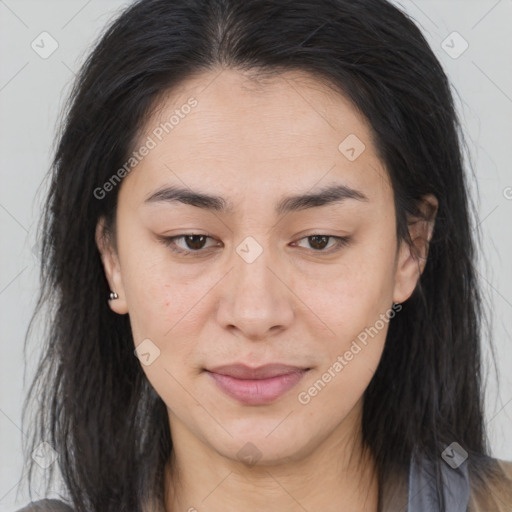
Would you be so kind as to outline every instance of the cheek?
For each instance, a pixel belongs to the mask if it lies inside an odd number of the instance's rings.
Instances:
[[[189,310],[197,288],[188,286],[188,280],[183,271],[184,266],[172,264],[165,247],[153,239],[151,235],[141,229],[140,232],[127,234],[119,241],[119,248],[122,267],[122,277],[135,339],[152,335],[161,339]]]
[[[150,352],[157,354],[150,364],[146,365],[141,357],[141,367],[152,386],[168,406],[177,411],[195,407],[190,402],[190,396],[183,392],[183,386],[190,382],[196,363],[194,358],[200,327],[197,316],[200,312],[200,305],[197,300],[205,292],[197,294],[198,286],[188,287],[176,273],[170,273],[169,268],[164,261],[153,258],[146,251],[146,259],[133,259],[133,265],[126,265],[127,275],[124,281],[129,310],[130,321],[135,347],[149,342]]]
[[[359,241],[340,252],[340,256],[325,263],[320,259],[310,260],[303,258],[292,259],[282,267],[274,266],[290,290],[289,302],[299,301],[298,309],[306,308],[323,322],[327,334],[339,340],[342,333],[343,342],[355,336],[389,306],[393,290],[394,236],[389,226],[373,226],[359,235]],[[148,232],[131,230],[125,225],[124,237],[120,237],[119,247],[122,264],[123,283],[128,303],[130,317],[136,345],[142,339],[154,337],[162,342],[184,336],[196,326],[199,330],[202,318],[211,310],[215,309],[214,301],[223,299],[216,292],[211,293],[225,273],[226,269],[208,265],[208,261],[191,263],[177,262],[172,259],[166,248],[154,240]],[[224,291],[236,293],[236,288],[226,283]]]
[[[316,378],[322,378],[322,373],[327,372],[324,377],[333,393],[333,400],[339,399],[339,392],[350,402],[355,401],[365,389],[372,377],[380,361],[390,321],[397,314],[392,308],[392,302],[394,282],[394,250],[394,239],[390,235],[388,243],[382,239],[379,247],[362,247],[346,258],[338,273],[322,289],[310,287],[309,299],[313,309],[329,328],[321,346],[326,356]],[[328,394],[324,397],[329,402]],[[350,392],[354,393],[350,399]]]
[[[222,276],[214,272],[198,274],[192,277],[183,269],[187,266],[174,263],[157,244],[149,245],[144,249],[135,247],[127,248],[126,254],[131,256],[125,260],[126,275],[123,279],[128,304],[131,327],[136,348],[143,340],[150,339],[159,355],[151,366],[142,366],[148,379],[162,397],[168,396],[174,400],[183,394],[178,382],[186,383],[198,373],[197,353],[199,340],[204,339],[203,328],[207,319],[211,317],[212,305],[209,293]]]
[[[327,339],[317,340],[319,352],[323,353],[322,362],[301,388],[297,397],[300,404],[306,406],[307,411],[312,417],[331,416],[329,421],[335,424],[347,415],[360,399],[371,380],[379,364],[384,347],[390,321],[396,314],[386,297],[389,293],[377,294],[374,287],[365,287],[369,281],[358,281],[362,289],[374,291],[361,292],[352,300],[344,300],[340,307],[332,307],[327,318],[334,335],[330,334]],[[327,310],[323,309],[324,315],[327,315]]]
[[[301,292],[308,298],[308,302],[321,318],[326,318],[326,322],[332,324],[332,330],[338,333],[356,335],[355,329],[361,329],[379,318],[379,315],[391,306],[394,286],[394,252],[385,245],[380,247],[362,246],[347,254],[324,278],[316,283],[309,279]]]

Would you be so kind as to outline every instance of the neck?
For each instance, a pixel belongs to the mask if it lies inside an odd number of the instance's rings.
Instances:
[[[204,444],[196,437],[175,417],[170,414],[174,449],[166,470],[166,512],[188,511],[193,512],[203,510],[210,512],[259,512],[263,509],[267,512],[303,512],[307,510],[322,510],[326,512],[377,512],[379,493],[374,460],[368,450],[363,450],[360,433],[360,410],[356,407],[349,415],[341,426],[306,456],[294,461],[278,461],[262,465],[257,464],[250,466],[222,456]],[[350,423],[357,428],[346,429]]]

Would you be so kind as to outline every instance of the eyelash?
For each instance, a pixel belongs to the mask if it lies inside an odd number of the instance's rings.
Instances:
[[[214,238],[209,235],[204,233],[188,233],[171,237],[160,237],[160,241],[173,252],[187,257],[195,254],[199,254],[206,251],[208,249],[190,250],[186,250],[176,247],[175,240],[191,236],[201,236],[209,238]],[[317,236],[318,237],[324,237],[335,240],[335,245],[328,250],[312,250],[313,253],[322,254],[329,254],[336,252],[350,243],[350,237],[344,237],[322,234],[316,234],[316,233],[299,239],[299,241]]]

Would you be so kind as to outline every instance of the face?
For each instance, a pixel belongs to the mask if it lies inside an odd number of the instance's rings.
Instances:
[[[357,421],[363,396],[380,360],[390,319],[401,312],[391,306],[410,297],[423,266],[404,241],[397,250],[393,193],[385,167],[377,157],[367,123],[344,97],[298,71],[257,83],[238,71],[225,69],[196,76],[171,93],[147,121],[146,128],[135,148],[139,161],[123,180],[119,190],[116,231],[117,251],[104,240],[99,222],[96,236],[109,284],[120,297],[109,304],[118,315],[128,313],[141,364],[150,382],[168,407],[171,435],[198,439],[204,448],[233,460],[247,456],[269,463],[303,458]],[[169,190],[172,186],[188,193],[216,196],[216,200],[183,199]],[[237,368],[218,369],[224,365],[245,365]]]

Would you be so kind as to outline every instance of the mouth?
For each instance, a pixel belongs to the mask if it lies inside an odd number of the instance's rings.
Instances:
[[[303,368],[280,364],[269,364],[255,368],[242,364],[226,365],[206,370],[219,389],[232,398],[246,405],[263,405],[273,402],[297,385],[298,383],[311,368]]]

